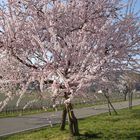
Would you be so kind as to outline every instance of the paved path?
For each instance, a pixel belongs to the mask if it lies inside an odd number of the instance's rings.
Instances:
[[[51,112],[38,114],[22,116],[20,117],[2,118],[0,120],[0,137],[7,135],[8,135],[24,131],[29,130],[36,129],[42,127],[51,125],[51,123],[53,124],[60,123],[61,117],[61,111],[57,111],[59,112]],[[82,118],[86,117],[103,113],[108,112],[108,110],[107,105],[98,105],[95,107],[88,107],[74,110],[77,117],[78,118]],[[120,109],[128,107],[128,102],[119,102],[117,103],[113,103],[113,104],[116,109]],[[133,106],[138,105],[140,105],[140,99],[133,101]]]

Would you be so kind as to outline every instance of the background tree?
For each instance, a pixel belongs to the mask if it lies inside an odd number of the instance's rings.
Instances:
[[[125,99],[128,94],[129,108],[130,109],[132,109],[132,105],[133,95],[135,91],[136,93],[136,83],[139,82],[139,77],[140,77],[138,73],[127,72],[127,70],[121,77],[121,83],[125,92]]]

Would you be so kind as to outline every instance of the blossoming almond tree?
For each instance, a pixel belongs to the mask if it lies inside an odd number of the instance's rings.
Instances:
[[[20,69],[24,66],[24,72],[28,74],[23,74],[13,63],[6,59],[12,69],[6,69],[6,79],[8,76],[8,84],[10,87],[14,77],[8,75],[14,70],[17,82],[13,83],[20,83],[19,78],[26,79],[21,81],[25,84],[20,89],[24,92],[18,93],[21,95],[26,92],[27,85],[32,81],[36,79],[40,82],[40,91],[43,92],[44,88],[44,82],[49,82],[48,86],[51,87],[53,100],[55,102],[56,98],[60,96],[64,98],[64,102],[65,106],[63,111],[61,129],[65,129],[65,123],[67,114],[68,112],[70,130],[73,135],[77,135],[79,133],[77,120],[74,114],[71,100],[76,96],[84,96],[83,90],[89,86],[92,82],[102,78],[106,73],[126,69],[131,64],[132,60],[134,61],[133,55],[139,54],[140,33],[139,24],[139,20],[135,14],[130,10],[126,13],[122,10],[123,6],[120,0],[41,0],[8,0],[6,4],[1,5],[0,12],[0,50],[4,53],[0,56],[8,56],[11,60],[15,60]],[[1,76],[2,81],[4,81],[5,76]],[[20,78],[17,77],[19,73]],[[4,62],[2,65],[5,66]],[[128,8],[129,10],[129,3]]]

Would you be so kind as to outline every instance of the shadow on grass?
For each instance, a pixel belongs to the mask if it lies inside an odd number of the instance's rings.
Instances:
[[[137,135],[136,140],[140,140],[140,136],[138,136]]]
[[[103,137],[102,136],[102,133],[95,133],[91,131],[89,131],[83,134],[78,134],[80,135],[76,137],[75,140],[90,140],[94,138],[94,139],[99,138]]]
[[[133,109],[131,110],[133,114],[133,116],[134,118],[139,119],[140,119],[140,109]]]

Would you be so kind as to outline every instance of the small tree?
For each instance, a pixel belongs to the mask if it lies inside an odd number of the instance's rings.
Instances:
[[[129,109],[132,109],[132,104],[133,94],[136,89],[135,90],[136,82],[140,81],[139,80],[139,74],[132,72],[134,73],[130,72],[125,72],[121,77],[122,90],[124,90],[125,94],[125,96],[128,95],[129,107]]]
[[[34,0],[36,1],[28,0],[9,0],[6,4],[1,6],[0,33],[0,49],[4,52],[4,56],[9,56],[11,60],[15,59],[20,65],[24,66],[26,75],[22,77],[26,86],[22,89],[25,93],[27,85],[33,80],[37,79],[40,84],[40,91],[43,92],[44,88],[44,82],[49,82],[48,86],[52,88],[53,93],[52,97],[55,104],[56,99],[61,96],[65,99],[64,104],[65,106],[63,111],[61,129],[65,129],[66,116],[68,112],[70,130],[73,135],[78,135],[79,132],[77,120],[74,114],[71,100],[76,96],[82,96],[84,89],[90,85],[94,81],[100,78],[108,72],[112,72],[118,70],[123,70],[127,68],[128,64],[132,62],[132,56],[136,54],[139,50],[140,36],[139,21],[135,14],[130,11],[125,14],[121,13],[122,7],[121,0],[65,0],[67,1],[59,0]],[[10,62],[10,67],[16,67]],[[12,83],[12,77],[8,83]],[[12,72],[7,70],[7,74]],[[2,81],[5,79],[2,76]],[[43,98],[44,96],[40,93]]]

